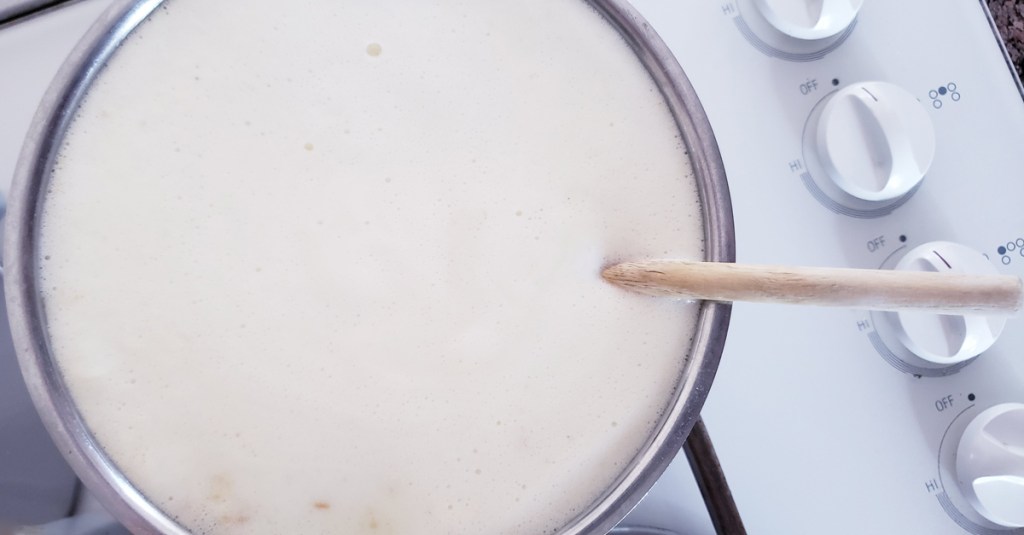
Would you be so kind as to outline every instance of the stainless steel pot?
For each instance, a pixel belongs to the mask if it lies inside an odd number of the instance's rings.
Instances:
[[[121,474],[90,433],[74,403],[49,348],[45,314],[37,286],[37,223],[51,168],[71,119],[94,79],[127,35],[164,2],[160,0],[122,0],[105,13],[74,51],[51,86],[35,118],[20,159],[10,197],[4,245],[7,257],[5,283],[10,319],[22,371],[39,412],[62,453],[87,486],[118,519],[134,532],[187,533],[184,529],[161,512]],[[654,78],[669,105],[690,154],[699,185],[705,228],[706,261],[728,262],[734,261],[734,234],[730,200],[721,157],[706,115],[683,71],[660,38],[633,8],[622,0],[589,0],[623,36]],[[673,459],[697,419],[717,369],[729,321],[730,305],[704,302],[701,307],[691,354],[681,375],[673,404],[641,451],[605,495],[563,529],[562,533],[606,533],[639,501]]]

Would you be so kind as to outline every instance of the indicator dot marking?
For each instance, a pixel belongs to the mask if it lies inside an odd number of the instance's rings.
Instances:
[[[1001,255],[1005,254],[1007,251],[1006,247],[1002,246],[1001,246],[997,248],[997,253]]]
[[[907,237],[904,235],[900,235],[899,238],[898,238],[901,243],[905,243],[907,241]]]
[[[833,86],[838,86],[840,82],[838,78],[834,78],[831,82]]]
[[[968,396],[967,395],[969,401],[975,401],[976,397],[974,393],[969,393]]]
[[[947,93],[948,89],[945,87],[940,87],[939,89],[938,87],[938,92],[940,95],[944,95]]]

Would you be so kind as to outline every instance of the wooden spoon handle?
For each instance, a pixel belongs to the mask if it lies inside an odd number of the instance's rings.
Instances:
[[[608,267],[602,273],[605,279],[620,286],[649,295],[720,301],[772,302],[894,311],[898,310],[917,309],[943,314],[1011,314],[1021,309],[1022,283],[1020,277],[1004,275],[974,275],[942,273],[859,269],[752,265],[674,260],[650,260],[618,264]]]

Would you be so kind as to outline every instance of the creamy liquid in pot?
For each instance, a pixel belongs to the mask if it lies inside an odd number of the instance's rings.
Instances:
[[[702,258],[703,225],[690,163],[666,106],[650,77],[617,32],[586,4],[570,0],[306,1],[283,4],[173,0],[128,40],[92,88],[66,139],[45,198],[39,252],[40,276],[53,352],[87,424],[111,458],[149,499],[194,533],[538,533],[555,531],[598,499],[630,463],[669,403],[690,346],[696,317],[695,305],[632,295],[602,282],[598,272],[607,262],[644,257]]]

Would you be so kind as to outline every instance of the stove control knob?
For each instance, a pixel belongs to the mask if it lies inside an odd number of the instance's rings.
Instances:
[[[863,0],[754,0],[759,12],[774,28],[793,38],[811,41],[825,39],[837,35],[852,24],[863,4]]]
[[[976,357],[993,345],[1005,326],[1006,318],[1001,316],[965,315],[946,315],[915,311],[881,312],[882,321],[877,326],[887,338],[895,339],[897,343],[915,356],[932,364],[951,365]],[[996,268],[984,255],[966,246],[950,242],[930,242],[912,249],[900,260],[895,269],[901,270],[943,272],[984,275],[997,273]]]
[[[1005,403],[987,409],[978,415],[967,427],[959,443],[956,458],[956,471],[960,485],[971,505],[984,517],[997,525],[1009,528],[1024,528],[1024,403]]]
[[[862,82],[845,87],[830,95],[820,108],[811,142],[812,150],[830,180],[840,191],[839,195],[873,203],[886,203],[905,196],[921,181],[931,164],[935,154],[935,134],[933,125],[926,110],[913,95],[898,86],[884,82]]]

